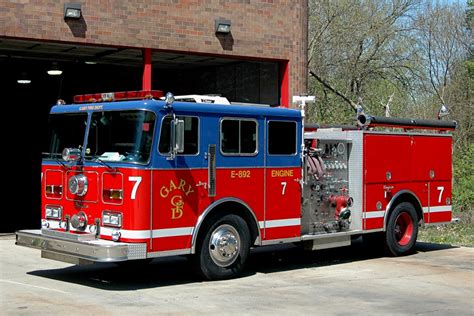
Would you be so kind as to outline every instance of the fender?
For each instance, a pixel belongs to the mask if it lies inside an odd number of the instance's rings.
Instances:
[[[196,242],[198,233],[202,224],[209,213],[215,208],[220,205],[224,203],[230,202],[234,202],[239,204],[243,206],[252,216],[254,222],[257,228],[258,234],[256,244],[261,246],[261,233],[259,227],[258,221],[253,211],[246,203],[239,199],[235,198],[224,198],[214,202],[205,209],[205,210],[198,218],[193,230],[192,241],[191,254],[195,253]]]
[[[391,199],[387,205],[385,210],[384,221],[384,226],[383,230],[386,231],[386,227],[388,219],[389,212],[391,211],[392,206],[400,196],[404,194],[408,194],[410,196],[415,199],[418,205],[414,205],[414,206],[418,213],[418,210],[421,210],[421,216],[420,220],[424,223],[422,205],[419,199],[415,193],[409,190],[401,190],[396,193]]]

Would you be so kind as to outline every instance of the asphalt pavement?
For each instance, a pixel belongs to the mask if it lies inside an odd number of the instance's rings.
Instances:
[[[356,240],[353,246],[321,251],[308,252],[292,245],[274,246],[252,250],[248,267],[241,278],[226,281],[204,282],[195,276],[186,257],[177,257],[157,259],[146,265],[118,266],[114,264],[97,264],[85,266],[77,266],[40,258],[40,251],[14,245],[14,236],[0,236],[0,315],[33,314],[111,315],[122,314],[215,314],[337,315],[423,314],[436,315],[474,315],[474,248],[453,247],[448,245],[417,243],[416,253],[410,256],[394,258],[379,256]]]

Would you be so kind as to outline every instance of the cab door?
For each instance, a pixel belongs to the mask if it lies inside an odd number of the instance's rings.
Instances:
[[[265,220],[261,226],[264,230],[263,235],[263,240],[286,239],[298,237],[301,235],[301,186],[300,182],[302,177],[300,156],[301,146],[301,122],[278,119],[272,119],[268,118],[265,122],[266,141],[265,152],[266,156],[265,177]]]

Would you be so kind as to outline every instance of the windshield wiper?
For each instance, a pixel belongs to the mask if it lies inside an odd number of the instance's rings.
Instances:
[[[100,163],[101,164],[105,166],[111,171],[116,172],[117,170],[117,168],[111,166],[104,161],[99,158],[101,156],[92,156],[93,159],[95,159],[95,161]]]
[[[68,169],[71,167],[67,165],[60,159],[51,157],[54,161],[61,165],[66,169]],[[57,156],[61,156],[62,158],[62,154],[60,153],[56,153],[42,152],[42,155]]]

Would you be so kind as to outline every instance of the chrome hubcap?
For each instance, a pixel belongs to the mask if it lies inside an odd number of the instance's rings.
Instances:
[[[218,227],[212,232],[209,243],[209,251],[211,259],[219,266],[226,267],[234,263],[238,256],[240,252],[240,237],[236,229],[229,225],[225,224]]]

